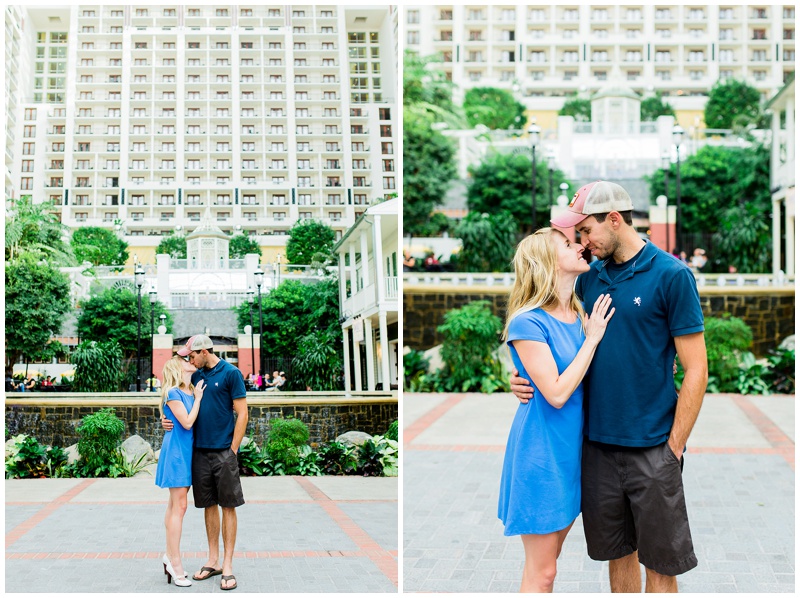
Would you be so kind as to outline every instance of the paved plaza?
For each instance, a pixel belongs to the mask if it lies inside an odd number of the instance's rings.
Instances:
[[[405,394],[403,399],[404,447],[403,592],[518,592],[524,555],[519,537],[505,537],[497,513],[499,482],[507,434],[518,403],[511,394]],[[795,592],[794,396],[771,396],[707,395],[689,444],[684,470],[687,504],[699,566],[679,578],[680,592],[719,592],[726,593]],[[564,543],[554,592],[609,592],[607,564],[589,560],[586,551],[580,516]]]
[[[165,544],[163,521],[168,492],[155,486],[152,476],[123,479],[5,480],[6,593],[89,593],[98,592],[221,593],[219,576],[182,588],[167,584],[161,561]],[[234,563],[239,593],[337,592],[396,593],[398,584],[398,478],[367,478],[351,476],[293,477],[242,477],[245,503],[238,511],[238,533]],[[191,574],[205,563],[207,547],[202,510],[193,507],[190,491],[181,544],[184,566]]]

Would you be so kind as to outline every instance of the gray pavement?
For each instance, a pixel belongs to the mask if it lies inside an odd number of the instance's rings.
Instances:
[[[436,395],[404,393],[403,560],[403,592],[516,592],[519,588],[524,555],[519,537],[505,537],[496,513],[505,439],[518,403],[511,395]],[[794,396],[744,397],[729,395],[707,395],[689,444],[685,462],[684,481],[698,567],[679,577],[680,592],[795,592]],[[580,516],[567,538],[558,565],[554,592],[609,592],[607,564],[588,559]]]
[[[6,594],[80,592],[221,593],[219,576],[183,589],[167,583],[160,560],[165,546],[163,520],[168,491],[157,488],[150,476],[127,479],[95,479],[5,480],[6,561],[5,566]],[[315,478],[283,477],[242,478],[246,504],[238,509],[238,530],[234,567],[240,592],[335,592],[396,593],[398,582],[398,479],[324,476]],[[190,492],[181,545],[185,569],[194,573],[205,561],[207,548],[202,510],[193,507]]]

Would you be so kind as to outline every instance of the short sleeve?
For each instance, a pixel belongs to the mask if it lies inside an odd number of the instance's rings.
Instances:
[[[178,401],[182,402],[181,394],[178,388],[174,387],[169,389],[167,393],[167,401]]]
[[[689,268],[681,268],[670,284],[667,300],[668,304],[668,322],[671,335],[676,337],[704,331],[704,319],[700,302],[699,294],[694,276]]]
[[[245,388],[243,376],[238,369],[233,369],[229,375],[229,382],[231,390],[231,398],[236,399],[245,398],[247,393]]]
[[[549,335],[540,315],[533,310],[518,315],[510,322],[507,343],[510,343],[515,340],[532,340],[547,343]]]

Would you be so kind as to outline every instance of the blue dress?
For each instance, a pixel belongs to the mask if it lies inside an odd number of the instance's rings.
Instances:
[[[504,534],[508,536],[523,534],[545,534],[565,529],[580,513],[581,489],[580,469],[583,423],[583,385],[582,382],[560,410],[550,405],[534,385],[534,396],[528,403],[519,405],[508,438],[501,479],[498,515],[505,527]],[[522,376],[532,380],[526,371],[511,340],[533,340],[547,343],[553,355],[560,375],[574,359],[585,338],[579,317],[571,325],[558,320],[540,308],[517,315],[510,324],[508,342],[513,363]]]
[[[155,480],[156,485],[162,488],[181,487],[190,487],[192,482],[191,472],[193,443],[193,429],[187,430],[180,424],[167,403],[172,400],[181,400],[188,414],[194,405],[194,397],[176,388],[168,390],[167,402],[164,406],[164,415],[173,422],[174,426],[171,432],[165,433],[157,468]]]

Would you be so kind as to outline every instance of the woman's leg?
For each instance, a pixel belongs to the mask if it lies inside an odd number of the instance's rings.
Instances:
[[[167,555],[171,562],[176,575],[182,576],[184,571],[181,560],[180,547],[180,540],[182,532],[182,523],[187,507],[187,501],[188,487],[169,488],[170,494],[166,517],[165,517],[167,548]]]
[[[521,536],[525,552],[525,561],[520,592],[525,593],[548,593],[552,592],[557,569],[556,562],[565,538],[572,524],[566,528],[560,531],[547,534],[526,534]]]

